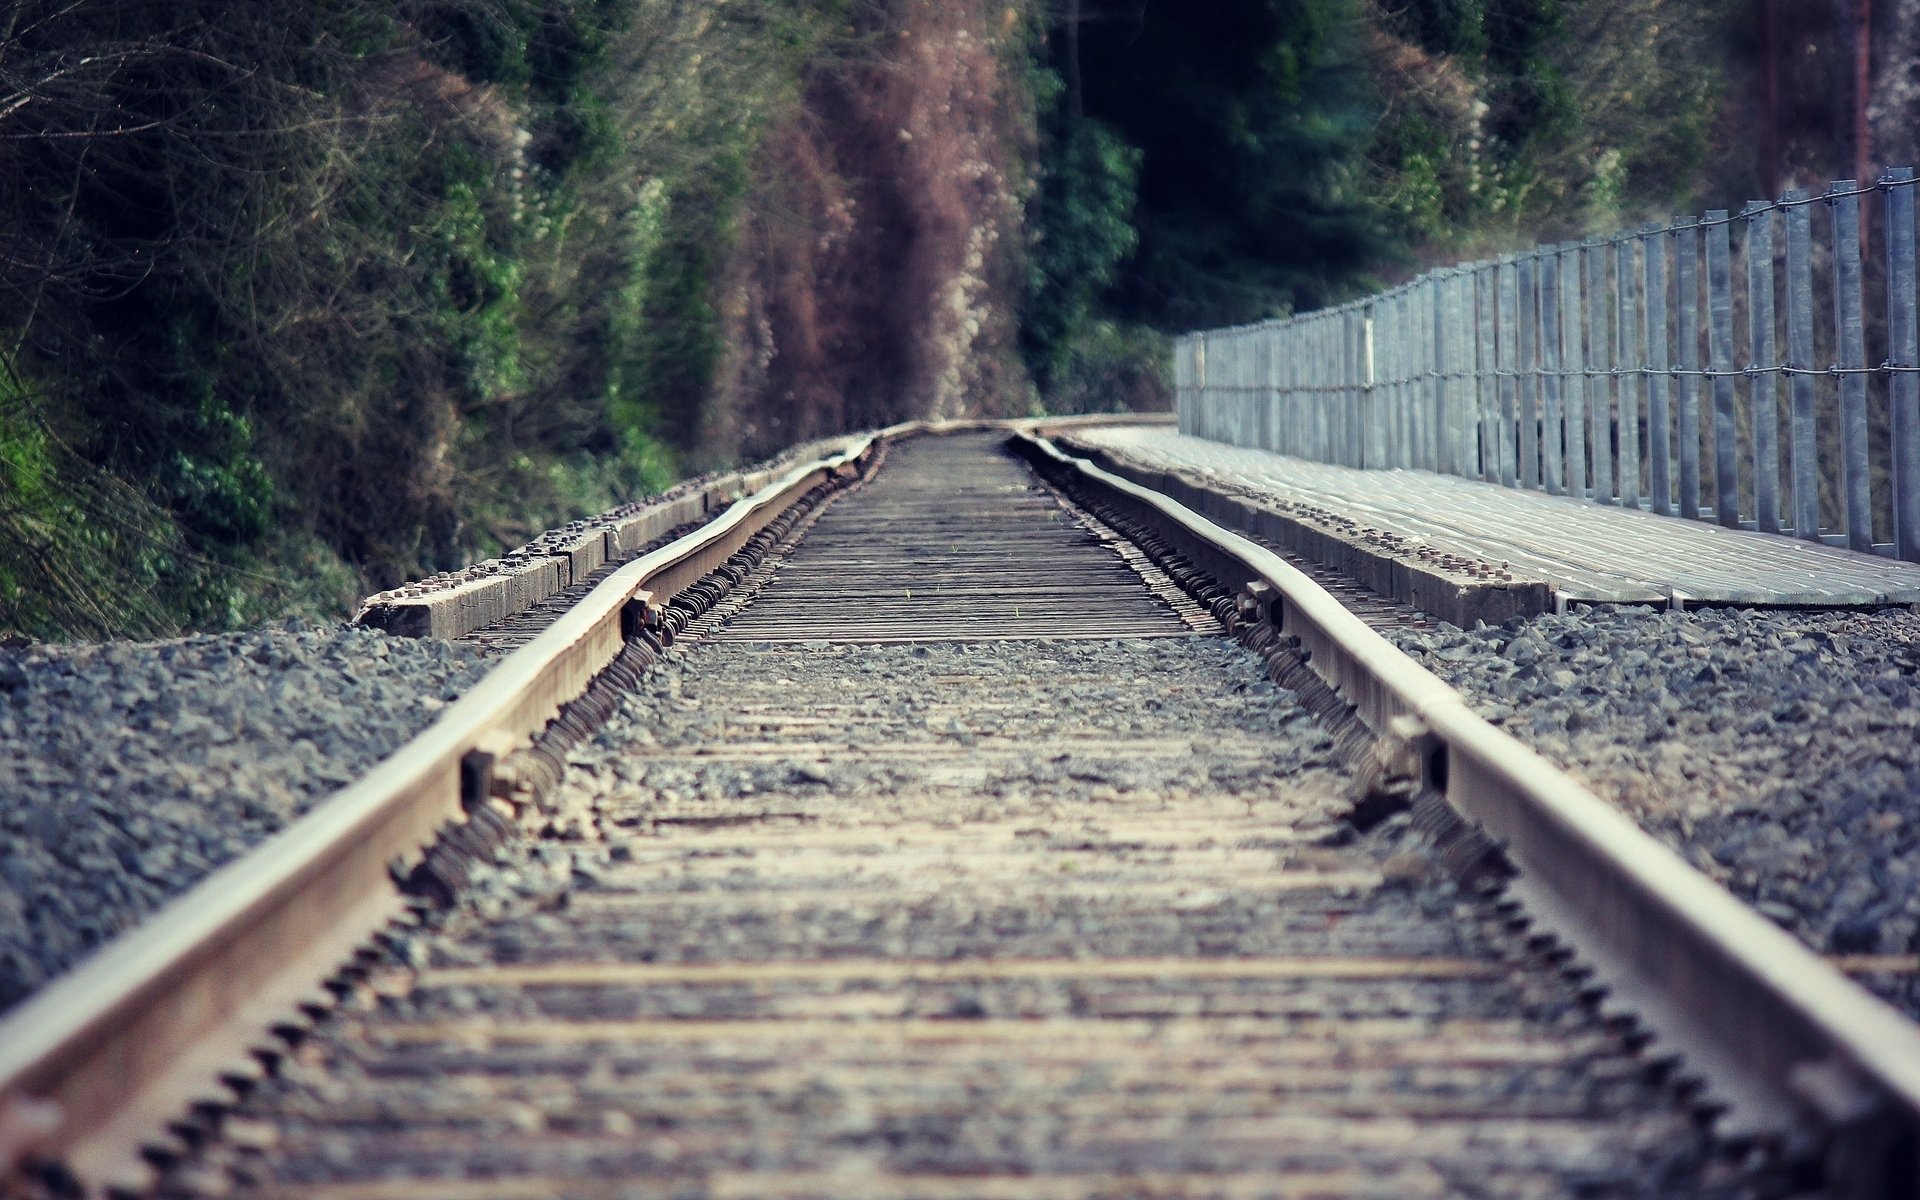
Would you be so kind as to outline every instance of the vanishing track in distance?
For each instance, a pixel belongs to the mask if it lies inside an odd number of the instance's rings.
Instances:
[[[1358,839],[1343,823],[1359,789],[1342,749],[1352,741],[1269,681],[1266,662],[1222,638],[1213,605],[1190,598],[1141,549],[1039,484],[991,435],[896,443],[882,471],[819,509],[648,674],[549,797],[551,836],[506,847],[450,910],[355,986],[345,1005],[166,1179],[169,1191],[361,1200],[508,1197],[1333,1197],[1761,1195],[1764,1180],[1707,1134],[1669,1057],[1646,1059],[1632,1028],[1600,1017],[1579,986],[1517,933],[1492,893],[1455,882],[1403,818]]]

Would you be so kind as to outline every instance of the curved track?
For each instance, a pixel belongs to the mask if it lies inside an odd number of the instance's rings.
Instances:
[[[895,448],[879,477],[830,506],[734,617],[657,668],[653,686],[583,754],[560,802],[591,811],[574,844],[618,850],[536,903],[456,914],[430,943],[407,991],[334,1023],[243,1114],[274,1129],[271,1153],[222,1159],[274,1195],[363,1200],[391,1196],[1254,1196],[1637,1195],[1692,1190],[1709,1145],[1624,1039],[1512,954],[1490,902],[1465,898],[1391,838],[1334,846],[1352,786],[1330,742],[1251,654],[1188,627],[1213,618],[1114,551],[1117,538],[1056,501],[989,436],[918,440]]]
[[[1457,811],[1512,839],[1527,903],[1563,935],[1592,919],[1530,856],[1596,840],[1560,784],[1455,718],[1457,696],[1402,669],[1347,625],[1365,627],[1256,547],[1200,531],[1169,506],[1027,447],[1075,499],[1049,491],[990,434],[895,441],[878,473],[806,468],[769,490],[763,515],[697,554],[626,566],[508,664],[548,655],[544,640],[611,621],[626,638],[612,674],[566,708],[533,752],[461,753],[468,821],[413,874],[431,881],[409,922],[332,984],[337,1013],[284,1029],[270,1078],[204,1105],[165,1147],[161,1192],[354,1198],[535,1196],[1722,1196],[1782,1194],[1780,1168],[1844,1154],[1858,1195],[1887,1195],[1903,1154],[1899,1072],[1856,1061],[1813,1012],[1770,1055],[1823,1054],[1824,1077],[1719,1070],[1715,1037],[1679,1041],[1713,1072],[1710,1097],[1633,1023],[1615,1016],[1557,943],[1531,933],[1496,886],[1506,864]],[[1692,928],[1573,940],[1610,970],[1662,937],[1682,953],[1746,929],[1709,903]],[[1637,897],[1659,871],[1613,867],[1572,891]],[[1763,1021],[1826,998],[1810,985],[1736,1008]],[[1752,1136],[1717,1141],[1704,1119],[1730,1095]],[[1548,835],[1507,810],[1535,791],[1548,796]],[[1806,1120],[1779,1121],[1779,1097],[1811,1093]],[[1740,951],[1689,976],[1742,979]],[[1665,1022],[1677,997],[1633,995]]]

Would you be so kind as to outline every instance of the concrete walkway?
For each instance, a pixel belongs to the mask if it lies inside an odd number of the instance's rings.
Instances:
[[[1139,471],[1175,473],[1190,484],[1227,490],[1245,499],[1265,499],[1298,519],[1331,523],[1352,540],[1387,548],[1384,553],[1462,559],[1499,567],[1515,579],[1544,582],[1558,602],[1724,604],[1802,607],[1849,607],[1920,603],[1920,566],[1781,536],[1757,533],[1421,471],[1348,469],[1204,440],[1161,427],[1075,428],[1060,440]]]

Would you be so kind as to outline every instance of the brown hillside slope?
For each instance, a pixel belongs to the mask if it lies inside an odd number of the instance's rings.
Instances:
[[[1034,139],[1032,105],[1023,84],[1027,5],[983,0],[879,0],[857,18],[853,32],[862,52],[818,64],[809,73],[800,110],[772,128],[761,147],[756,183],[720,300],[728,350],[701,434],[700,458],[755,457],[825,433],[916,418],[998,414],[1025,409],[1029,388],[1015,346],[1023,256],[1021,187]]]

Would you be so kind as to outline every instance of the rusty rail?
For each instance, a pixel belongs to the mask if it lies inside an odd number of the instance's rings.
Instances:
[[[1018,435],[1025,451],[1101,494],[1144,512],[1222,582],[1246,581],[1245,605],[1298,642],[1312,669],[1352,705],[1371,729],[1395,740],[1415,771],[1459,813],[1499,842],[1519,874],[1511,889],[1535,924],[1573,947],[1612,990],[1612,1007],[1632,1012],[1682,1054],[1727,1108],[1721,1128],[1737,1133],[1825,1139],[1829,1160],[1849,1197],[1893,1197],[1920,1175],[1920,1028],[1710,880],[1574,779],[1474,713],[1461,695],[1400,651],[1279,556],[1160,495],[1064,453],[1040,437]]]
[[[404,906],[391,865],[417,857],[444,827],[463,819],[462,770],[471,753],[502,755],[526,744],[619,653],[632,600],[661,605],[727,558],[806,491],[860,462],[885,440],[916,428],[907,425],[859,439],[839,454],[796,467],[693,533],[624,566],[532,642],[515,652],[408,744],[251,853],[216,872],[139,927],[27,1001],[0,1025],[0,1169],[10,1172],[35,1159],[60,1161],[88,1190],[140,1189],[151,1175],[141,1150],[186,1103],[208,1094],[222,1076],[257,1074],[252,1052],[269,1026],[316,998],[319,982]]]
[[[247,1073],[260,1032],[311,996],[315,983],[401,908],[390,864],[415,855],[462,812],[462,769],[473,753],[501,754],[527,742],[619,652],[635,599],[661,604],[724,560],[800,496],[918,425],[880,432],[831,457],[795,469],[688,537],[628,564],[494,672],[409,745],[243,860],[226,868],[0,1022],[0,1169],[45,1156],[63,1161],[90,1190],[142,1186],[142,1144],[223,1073]],[[1913,1169],[1920,1121],[1920,1030],[1708,881],[1570,778],[1473,714],[1462,699],[1278,557],[1168,499],[1059,452],[1022,421],[1014,434],[1026,452],[1107,497],[1146,514],[1219,578],[1247,582],[1246,606],[1299,643],[1314,668],[1459,812],[1502,842],[1521,875],[1514,887],[1534,922],[1565,937],[1630,1007],[1707,1077],[1735,1127],[1756,1132],[1813,1131],[1828,1139],[1835,1162],[1854,1170],[1850,1195],[1891,1196],[1900,1171]]]

